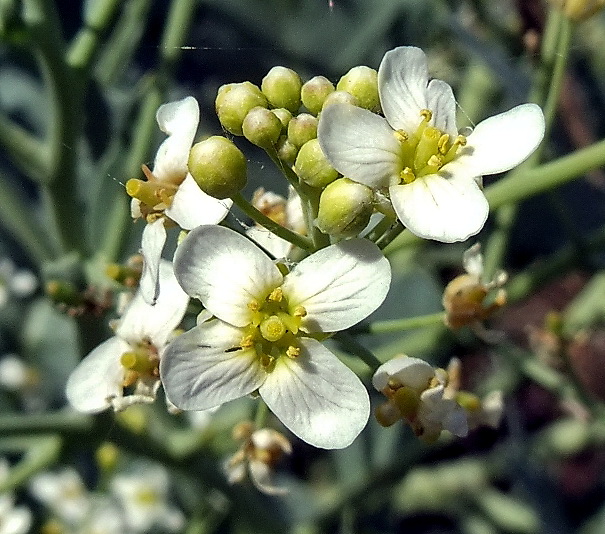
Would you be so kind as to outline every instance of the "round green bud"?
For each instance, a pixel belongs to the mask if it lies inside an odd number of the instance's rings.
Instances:
[[[287,109],[283,108],[276,108],[269,110],[274,113],[281,122],[282,126],[282,132],[285,133],[287,132],[287,127],[289,123],[292,118],[292,114]]]
[[[318,119],[313,115],[305,113],[301,113],[290,120],[287,131],[288,139],[292,144],[299,148],[308,141],[317,137],[317,131]]]
[[[330,164],[323,153],[317,139],[311,139],[302,146],[299,151],[294,165],[294,169],[299,178],[312,187],[323,188],[338,178],[339,174]]]
[[[266,98],[258,87],[250,82],[246,81],[241,83],[233,83],[224,85],[219,88],[216,99],[215,104],[217,115],[222,126],[229,132],[235,135],[242,135],[242,125],[245,118],[249,111],[255,107],[259,106],[267,108],[268,103]]]
[[[289,141],[287,135],[282,135],[279,139],[276,145],[276,149],[278,158],[285,163],[290,166],[294,164],[296,158],[298,153],[298,148]]]
[[[261,87],[263,93],[271,105],[276,108],[284,108],[293,113],[297,112],[301,104],[301,100],[300,96],[302,84],[300,76],[294,70],[280,66],[274,66],[262,80]]]
[[[271,111],[266,108],[258,106],[250,110],[243,121],[242,128],[244,136],[252,143],[263,148],[269,148],[274,146],[280,136],[282,129],[282,124],[279,118]]]
[[[306,82],[301,89],[301,94],[302,102],[309,112],[316,115],[320,112],[328,95],[335,91],[335,88],[331,81],[323,76],[315,76]]]
[[[349,70],[339,81],[336,89],[345,91],[351,94],[357,98],[359,106],[374,112],[380,111],[380,103],[378,90],[377,71],[365,66],[358,66]]]
[[[358,99],[353,95],[345,91],[337,90],[328,95],[325,100],[322,109],[326,108],[326,107],[335,103],[345,103],[357,106],[359,105]]]
[[[320,198],[318,215],[314,223],[322,232],[341,237],[353,237],[359,234],[367,225],[373,210],[373,191],[368,187],[346,178],[340,178],[329,184],[322,193]]]
[[[247,165],[246,158],[233,142],[223,136],[212,136],[205,140],[195,144],[189,153],[188,168],[190,173],[200,188],[207,194],[218,199],[224,199],[232,196],[239,192],[246,184],[247,178]]]

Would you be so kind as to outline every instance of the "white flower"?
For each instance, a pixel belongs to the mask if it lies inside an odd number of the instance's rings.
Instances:
[[[175,279],[171,263],[163,260],[160,264],[160,282],[162,290],[155,306],[145,302],[140,289],[129,304],[116,329],[116,335],[102,343],[84,358],[68,378],[66,389],[67,400],[78,411],[93,413],[112,407],[116,410],[121,410],[134,403],[152,403],[159,386],[158,364],[163,350],[174,330],[182,320],[189,300]],[[124,387],[134,386],[134,393],[124,396]]]
[[[0,261],[0,307],[3,307],[11,296],[19,298],[26,298],[32,295],[38,287],[38,281],[35,275],[30,271],[26,269],[18,269],[10,258],[2,258]]]
[[[216,318],[202,323],[174,340],[168,347],[161,362],[160,371],[167,397],[180,408],[188,410],[206,409],[257,391],[274,414],[295,434],[308,443],[323,448],[342,448],[350,444],[366,424],[369,413],[369,399],[364,386],[353,372],[312,336],[313,333],[332,332],[348,328],[366,317],[383,302],[390,284],[390,266],[377,247],[368,241],[355,239],[325,248],[304,259],[286,275],[269,257],[243,236],[223,227],[203,226],[193,230],[178,247],[175,257],[175,275],[187,293],[199,299]]]
[[[154,302],[158,294],[158,276],[159,262],[166,239],[165,223],[167,218],[175,222],[184,230],[189,230],[201,224],[212,224],[220,222],[227,214],[232,204],[231,199],[217,200],[203,192],[188,171],[187,164],[189,153],[197,130],[199,119],[199,107],[195,98],[188,96],[181,100],[161,105],[157,112],[156,119],[160,129],[168,135],[157,151],[152,172],[143,167],[149,181],[143,182],[138,180],[130,181],[127,188],[133,196],[131,210],[134,218],[145,217],[148,222],[143,232],[141,252],[145,260],[144,268],[140,282],[144,297],[149,303]],[[136,193],[128,187],[132,183],[136,185]]]
[[[0,534],[27,534],[30,530],[33,521],[31,512],[26,506],[15,506],[13,493],[5,492],[0,495]],[[7,462],[4,458],[0,458],[0,482],[4,482],[9,475],[9,467]]]
[[[400,47],[385,53],[378,72],[380,100],[385,118],[366,110],[344,103],[331,105],[322,111],[318,128],[318,137],[322,150],[334,168],[348,178],[379,190],[387,190],[398,217],[411,232],[421,237],[446,242],[462,241],[482,230],[488,214],[488,204],[480,188],[481,176],[506,171],[524,161],[541,142],[544,134],[544,119],[541,109],[536,104],[525,104],[482,121],[467,138],[458,134],[455,118],[456,104],[451,87],[443,81],[434,79],[429,82],[427,62],[423,51],[414,47]]]

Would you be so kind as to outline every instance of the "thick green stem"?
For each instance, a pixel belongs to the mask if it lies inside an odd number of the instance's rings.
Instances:
[[[443,323],[445,316],[444,312],[437,312],[437,313],[414,317],[391,320],[377,321],[370,323],[362,323],[349,329],[349,332],[357,334],[360,333],[370,333],[375,334],[396,332],[409,330]]]
[[[371,351],[362,345],[350,334],[344,331],[334,334],[333,339],[337,340],[347,352],[358,357],[369,366],[373,373],[382,363]]]

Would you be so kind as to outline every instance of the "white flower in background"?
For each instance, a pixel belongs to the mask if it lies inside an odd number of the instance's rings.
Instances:
[[[0,534],[28,534],[32,525],[32,515],[30,510],[24,506],[15,506],[13,493],[5,492],[0,495]],[[4,482],[9,475],[9,467],[8,463],[4,458],[0,458],[0,482]]]
[[[143,166],[148,181],[130,180],[127,184],[127,191],[132,196],[131,209],[133,218],[144,217],[148,223],[143,232],[141,252],[145,259],[144,268],[140,282],[144,297],[149,303],[154,302],[158,294],[158,276],[159,262],[166,239],[165,222],[173,221],[184,230],[189,230],[202,224],[212,224],[220,222],[227,214],[232,204],[231,199],[217,200],[203,192],[188,171],[187,164],[189,153],[199,124],[199,106],[195,98],[188,96],[181,100],[161,105],[157,112],[156,119],[160,129],[168,135],[157,151],[152,171]]]
[[[467,436],[468,431],[467,412],[447,393],[448,375],[443,369],[435,369],[423,360],[402,355],[394,358],[379,367],[373,377],[372,381],[375,388],[389,399],[376,410],[376,416],[379,423],[384,426],[390,426],[400,419],[407,420],[417,436],[427,441],[435,441],[444,429],[459,437]]]
[[[92,495],[89,510],[87,515],[73,532],[79,534],[130,534],[131,530],[127,530],[124,515],[118,504],[112,499],[97,495]]]
[[[47,403],[42,391],[40,374],[37,369],[25,363],[24,360],[15,354],[6,354],[0,357],[0,387],[18,395],[26,411],[38,411],[45,408]]]
[[[451,87],[441,80],[429,80],[426,57],[423,51],[414,47],[398,47],[386,53],[377,72],[381,105],[385,118],[364,109],[343,103],[331,105],[321,112],[318,130],[318,138],[323,152],[334,168],[350,179],[382,191],[387,191],[397,216],[410,231],[420,237],[445,242],[462,241],[482,230],[488,214],[488,204],[481,190],[481,177],[506,171],[521,163],[536,149],[544,135],[544,118],[541,110],[536,104],[525,104],[482,121],[469,136],[459,135],[455,121],[456,104]]]
[[[18,298],[26,298],[32,295],[38,287],[38,279],[32,272],[26,269],[18,269],[15,265],[13,261],[7,258],[2,258],[0,261],[0,308],[4,306],[11,296]]]
[[[288,493],[288,489],[275,483],[274,478],[274,468],[284,454],[292,454],[292,446],[285,436],[273,429],[265,428],[254,430],[253,423],[245,422],[235,426],[233,431],[234,439],[244,440],[242,447],[224,463],[224,467],[229,483],[233,484],[243,482],[249,473],[250,480],[259,491],[271,495],[283,495]]]
[[[110,407],[117,411],[136,403],[153,403],[160,384],[158,370],[159,361],[165,346],[184,315],[189,299],[177,282],[170,262],[162,260],[160,264],[160,281],[161,291],[156,305],[147,304],[140,289],[121,317],[115,330],[116,335],[102,343],[84,358],[68,378],[66,389],[67,399],[76,410],[91,413],[99,412]],[[124,388],[134,388],[134,391],[125,393]]]
[[[181,511],[168,503],[168,493],[170,485],[168,473],[162,466],[145,464],[139,469],[135,469],[130,473],[117,474],[111,481],[111,491],[117,498],[124,512],[125,525],[134,532],[139,533],[147,532],[153,527],[158,527],[164,532],[182,532],[185,525],[185,517]]]
[[[33,496],[43,504],[61,520],[73,525],[79,525],[88,515],[91,505],[91,497],[79,474],[73,468],[64,468],[57,472],[44,472],[36,475],[30,479],[29,489]]]
[[[175,274],[185,291],[199,300],[216,318],[202,323],[178,337],[168,346],[160,364],[160,373],[167,397],[182,410],[206,409],[257,391],[271,410],[293,433],[310,444],[324,448],[342,448],[350,444],[366,424],[369,413],[369,400],[367,392],[357,376],[312,335],[346,329],[364,319],[382,303],[389,289],[391,275],[389,263],[374,244],[360,239],[345,241],[321,250],[306,258],[284,276],[285,266],[276,264],[252,242],[240,234],[219,226],[202,226],[193,230],[178,247],[175,257]]]

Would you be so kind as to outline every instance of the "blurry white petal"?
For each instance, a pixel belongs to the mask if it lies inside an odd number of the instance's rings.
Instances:
[[[471,177],[457,176],[446,178],[438,173],[420,178],[409,184],[393,186],[389,190],[393,206],[401,222],[414,234],[420,237],[445,242],[463,241],[481,230],[488,216],[489,207],[486,199],[479,187]]]
[[[277,485],[274,479],[275,475],[273,469],[265,463],[254,459],[250,461],[249,466],[250,478],[256,488],[260,491],[269,495],[285,495],[289,491],[287,487]]]
[[[281,284],[283,277],[269,257],[247,238],[227,228],[216,226],[199,226],[191,231],[177,249],[174,263],[175,273],[181,285],[190,296],[198,298],[213,315],[235,326],[246,326],[251,322],[252,312],[248,306],[252,300],[264,299],[272,290]]]
[[[464,268],[467,273],[476,276],[478,281],[479,281],[483,273],[483,256],[481,252],[481,248],[480,243],[476,243],[463,253],[462,263]]]
[[[191,175],[187,174],[185,180],[180,184],[174,197],[171,206],[165,210],[165,214],[179,225],[183,230],[190,230],[202,224],[214,224],[218,223],[224,219],[232,205],[232,199],[218,200],[208,195],[201,190]]]
[[[144,259],[143,270],[139,285],[141,294],[147,303],[151,304],[155,304],[159,293],[159,265],[162,253],[166,240],[166,233],[163,217],[150,224],[146,225],[143,231],[141,249],[141,253]]]
[[[299,340],[302,351],[296,359],[285,357],[279,358],[273,371],[267,375],[265,382],[259,389],[260,394],[272,412],[296,435],[304,441],[319,448],[333,449],[347,447],[358,435],[366,425],[370,410],[369,398],[365,388],[357,376],[333,354],[316,340],[305,338]]]
[[[260,365],[255,349],[237,349],[245,332],[216,319],[202,324],[179,336],[169,344],[162,356],[160,363],[160,373],[167,398],[178,407],[185,410],[204,410],[246,395],[256,390],[263,383],[266,373]]]
[[[292,312],[297,306],[303,306],[308,314],[303,319],[301,328],[306,331],[320,331],[331,332],[345,329],[365,318],[382,304],[390,287],[391,275],[390,265],[376,245],[364,239],[354,239],[324,248],[301,261],[286,277],[282,287]]]
[[[421,390],[427,387],[435,373],[433,367],[425,361],[420,359],[406,356],[398,356],[386,362],[379,367],[372,378],[373,385],[378,391],[382,391],[387,386],[390,379],[394,379],[400,384],[410,387],[415,390]]]
[[[69,402],[75,409],[82,412],[95,413],[102,411],[110,407],[112,397],[122,397],[122,383],[124,376],[124,369],[120,362],[121,355],[130,349],[129,343],[117,337],[112,337],[101,344],[92,351],[81,361],[68,378],[66,389],[66,395]]]
[[[388,186],[392,180],[397,178],[402,168],[400,153],[401,149],[400,144],[386,120],[370,111],[344,103],[330,105],[321,113],[318,128],[318,138],[322,151],[333,167],[347,178],[371,187],[379,188]]]

